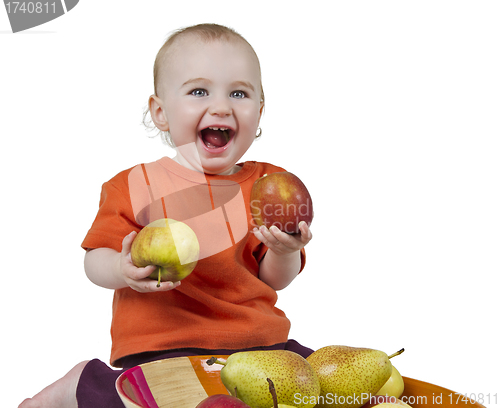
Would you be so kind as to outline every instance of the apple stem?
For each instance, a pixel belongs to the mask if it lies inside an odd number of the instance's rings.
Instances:
[[[402,348],[402,349],[394,353],[387,357],[390,359],[393,357],[397,356],[398,355],[399,355],[404,352],[404,348]]]
[[[278,408],[278,405],[277,396],[273,381],[269,378],[267,378],[267,380],[269,384],[269,390],[272,396],[274,408]]]
[[[209,365],[218,364],[225,366],[227,362],[219,360],[214,356],[212,357],[205,362]]]

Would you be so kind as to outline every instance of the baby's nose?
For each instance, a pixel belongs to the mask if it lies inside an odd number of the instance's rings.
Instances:
[[[228,116],[232,114],[232,109],[229,102],[221,98],[221,99],[214,100],[212,104],[209,109],[209,113],[214,116],[218,116],[223,117]]]

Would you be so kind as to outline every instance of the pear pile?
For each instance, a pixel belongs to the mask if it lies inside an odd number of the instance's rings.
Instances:
[[[401,375],[392,365],[390,359],[404,351],[403,349],[389,356],[380,350],[333,345],[321,348],[314,352],[306,359],[296,353],[285,350],[237,352],[229,356],[227,361],[221,361],[213,357],[206,363],[224,365],[220,372],[221,381],[232,396],[236,397],[252,408],[294,407],[301,408],[359,408],[368,403],[372,395],[385,395],[399,398],[403,392],[404,385]]]

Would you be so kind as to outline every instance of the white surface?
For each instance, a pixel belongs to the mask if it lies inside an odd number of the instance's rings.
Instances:
[[[158,2],[83,1],[61,18],[22,33],[11,34],[6,14],[0,11],[0,113],[3,237],[1,256],[3,270],[2,321],[3,370],[8,379],[2,405],[13,407],[65,373],[78,361],[95,357],[108,362],[110,345],[109,332],[112,292],[94,286],[84,276],[82,241],[96,214],[101,184],[125,168],[172,153],[157,139],[149,139],[141,123],[143,109],[152,90],[152,64],[157,51],[170,30],[204,21],[232,25],[250,41],[260,57],[267,103],[262,125],[263,136],[248,152],[244,159],[274,162],[299,175],[312,193],[316,212],[306,269],[292,285],[280,293],[279,304],[292,320],[291,337],[313,348],[336,344],[377,348],[391,353],[405,346],[406,352],[392,361],[403,375],[434,383],[462,393],[485,394],[485,406],[498,406],[499,389],[498,316],[500,158],[500,4],[495,1],[390,1],[326,2],[253,1],[242,7],[231,1]]]

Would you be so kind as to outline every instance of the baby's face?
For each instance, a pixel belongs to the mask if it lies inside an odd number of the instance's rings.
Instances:
[[[193,36],[187,36],[176,41],[168,52],[166,60],[161,66],[159,74],[158,96],[162,104],[167,126],[178,152],[177,160],[186,167],[211,174],[229,174],[237,170],[235,165],[254,141],[262,111],[261,79],[258,61],[248,45],[237,40],[204,42]]]

